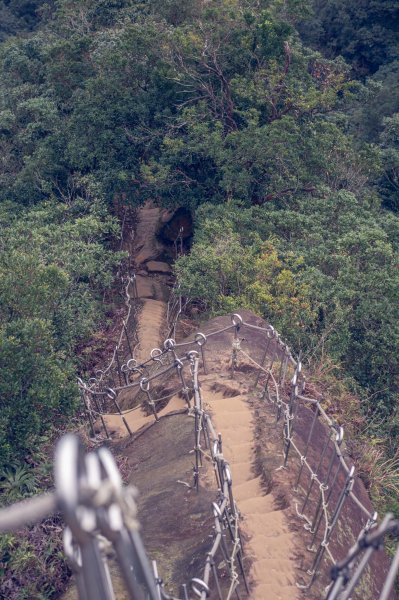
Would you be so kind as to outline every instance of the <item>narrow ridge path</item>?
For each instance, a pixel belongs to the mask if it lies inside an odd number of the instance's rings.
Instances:
[[[143,427],[147,425],[154,425],[154,416],[151,414],[145,415],[140,405],[136,409],[129,411],[124,411],[124,417],[130,427],[131,431],[136,432]],[[126,436],[126,429],[119,413],[103,415],[107,425],[113,433],[120,437]],[[162,410],[158,412],[158,416],[162,417],[172,412],[181,410],[187,407],[183,399],[176,395],[171,398],[166,406]]]
[[[142,302],[142,307],[139,314],[137,326],[138,342],[134,355],[138,362],[146,361],[149,357],[152,349],[159,346],[164,338],[164,333],[167,303],[170,291],[166,281],[172,272],[170,264],[160,259],[165,249],[161,242],[157,238],[157,232],[161,224],[168,220],[172,214],[168,211],[154,206],[148,201],[137,213],[137,222],[133,242],[128,243],[123,249],[128,250],[133,261],[136,274],[137,296]],[[133,432],[153,422],[153,416],[144,414],[141,408],[123,411],[125,419]],[[119,413],[104,415],[104,420],[111,431],[121,437],[126,436],[126,429]],[[186,405],[182,399],[177,396],[171,399],[166,407],[159,412],[160,417],[173,411],[183,409]]]
[[[237,381],[227,386],[226,376],[211,374],[200,377],[205,407],[210,409],[216,430],[222,432],[223,452],[231,467],[233,482],[233,493],[243,519],[241,527],[247,541],[245,545],[246,555],[251,563],[250,577],[253,584],[250,596],[251,600],[298,600],[298,590],[295,584],[295,571],[293,559],[287,558],[295,555],[293,536],[290,532],[285,512],[276,508],[272,493],[266,494],[262,485],[262,478],[254,472],[255,450],[253,415],[244,387]],[[148,203],[139,210],[135,236],[129,250],[135,266],[138,297],[142,300],[142,307],[138,319],[138,346],[135,352],[135,358],[142,362],[148,358],[152,349],[159,346],[163,338],[169,289],[166,282],[171,272],[170,264],[160,259],[164,250],[156,235],[159,226],[170,215]],[[153,415],[145,415],[139,406],[137,409],[123,412],[131,430],[135,432],[149,424],[154,422]],[[127,433],[119,414],[105,415],[107,426],[119,437],[124,437]],[[176,394],[158,415],[163,416],[173,411],[186,408],[185,401]]]
[[[165,319],[166,307],[169,293],[169,289],[164,281],[172,271],[170,265],[166,262],[159,260],[164,250],[162,244],[158,241],[156,236],[160,223],[166,220],[170,214],[166,211],[147,202],[143,207],[138,210],[138,219],[131,254],[134,260],[137,276],[137,286],[138,296],[143,302],[138,327],[138,338],[139,342],[135,355],[138,362],[147,360],[152,349],[158,346],[161,340]]]
[[[224,456],[231,466],[234,496],[243,519],[241,527],[248,540],[245,546],[246,554],[251,560],[251,574],[254,584],[250,600],[298,600],[298,590],[295,584],[295,575],[294,562],[289,557],[295,556],[293,536],[289,531],[288,520],[284,511],[276,509],[272,492],[265,495],[260,477],[254,474],[253,466],[255,462],[255,446],[252,411],[246,395],[241,393],[237,382],[237,395],[231,396],[231,388],[227,388],[223,392],[224,382],[222,378],[213,374],[201,377],[203,397],[206,406],[210,408],[215,427],[222,434],[223,450]],[[228,390],[230,391],[230,397],[226,397]]]

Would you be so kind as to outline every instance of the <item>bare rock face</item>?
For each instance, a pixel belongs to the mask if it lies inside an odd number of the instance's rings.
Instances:
[[[173,271],[172,267],[168,263],[160,261],[153,260],[149,260],[146,264],[147,269],[149,273],[154,273],[171,274]]]

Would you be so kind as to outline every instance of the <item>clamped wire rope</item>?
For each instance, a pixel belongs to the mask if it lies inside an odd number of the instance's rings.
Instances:
[[[68,433],[58,442],[55,458],[55,492],[22,502],[0,511],[0,532],[12,531],[30,523],[37,522],[60,510],[66,524],[64,535],[64,548],[72,570],[75,574],[80,600],[113,600],[114,594],[105,554],[110,547],[114,548],[129,595],[130,600],[159,600],[153,572],[150,566],[140,537],[136,515],[135,488],[122,486],[122,480],[111,453],[105,448],[86,454],[77,436]]]
[[[384,543],[387,536],[394,536],[399,539],[399,520],[394,518],[391,513],[387,513],[381,523],[377,526],[375,521],[376,517],[376,513],[369,521],[356,542],[349,551],[346,557],[342,560],[336,563],[331,569],[331,576],[332,582],[327,595],[326,600],[349,600],[370,559],[373,552],[380,550],[384,547]],[[378,600],[389,600],[395,582],[399,566],[399,543],[393,559],[382,590]]]

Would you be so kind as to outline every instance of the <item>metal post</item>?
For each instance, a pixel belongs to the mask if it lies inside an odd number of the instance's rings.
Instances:
[[[117,364],[117,368],[119,383],[119,384],[122,388],[122,384],[121,369],[120,362],[118,352],[118,347],[116,347],[115,352],[116,360]]]
[[[133,358],[133,353],[128,333],[127,327],[125,322],[123,322],[123,327],[127,343],[129,349],[130,357]]]
[[[151,409],[156,421],[159,421],[159,419],[156,408],[155,403],[151,395],[150,390],[150,383],[148,379],[143,377],[140,381],[140,389],[146,393],[147,397],[147,403],[150,408]]]
[[[287,371],[289,359],[289,349],[290,348],[286,347],[286,354],[284,364],[282,379],[281,383],[281,387],[285,386],[285,382]]]
[[[90,408],[88,404],[86,396],[83,390],[80,387],[80,393],[82,402],[87,416],[89,421],[90,428],[92,435],[93,439],[95,436],[94,425]]]
[[[186,403],[189,409],[191,407],[189,391],[189,389],[187,386],[185,381],[183,369],[184,369],[184,365],[182,361],[178,359],[177,361],[176,359],[176,367],[182,386],[182,392],[184,396]]]
[[[97,411],[100,417],[101,422],[107,437],[107,438],[111,438],[110,437],[104,418],[100,407],[99,404],[97,396],[96,396],[94,392],[93,397],[93,399],[96,405]]]
[[[235,369],[237,366],[237,362],[238,364],[237,357],[238,351],[240,347],[240,341],[238,337],[238,328],[236,328],[234,333],[234,337],[232,345],[232,349],[231,370],[231,376],[233,380],[234,378],[235,373]]]
[[[268,386],[271,376],[271,372],[274,364],[275,358],[275,352],[273,349],[273,352],[271,356],[271,360],[270,365],[268,369],[268,374],[266,380],[261,398],[263,401],[265,398],[267,394],[268,399],[270,399],[268,392]]]
[[[208,555],[207,561],[208,559],[213,574],[215,583],[216,585],[217,593],[219,600],[223,600],[223,598],[220,587],[217,570],[214,559],[210,552]]]
[[[343,440],[343,429],[341,426],[336,436],[336,443],[338,446],[338,452],[334,444],[332,451],[332,454],[326,476],[323,485],[325,490],[330,489],[326,500],[327,505],[329,500],[341,467],[341,463],[339,459],[339,447]],[[318,514],[322,505],[323,497],[322,491],[321,490],[318,504],[312,524],[311,529],[313,536],[310,547],[312,547],[320,525],[322,516],[322,513]],[[334,463],[337,458],[338,460],[338,464],[331,486],[329,482]]]
[[[399,547],[398,545],[395,555],[393,559],[380,596],[379,600],[389,600],[391,591],[392,591],[394,585],[397,578],[397,574],[399,569]]]
[[[268,339],[266,345],[263,356],[261,360],[259,369],[258,370],[254,384],[253,389],[257,389],[256,388],[258,384],[260,375],[263,370],[263,367],[268,354],[271,342],[270,332],[267,332]]]
[[[286,434],[284,437],[284,461],[283,466],[286,467],[287,466],[289,451],[291,446],[291,442],[293,431],[294,409],[298,391],[297,390],[297,372],[296,372],[292,381],[292,386],[290,398],[289,406],[286,412],[286,422],[285,424]]]
[[[130,279],[133,284],[133,299],[136,300],[138,299],[138,295],[137,284],[136,275],[137,274],[133,273]]]
[[[325,504],[328,505],[334,486],[341,468],[341,464],[339,460],[336,471],[331,484],[328,484],[328,479],[325,485],[326,488],[330,488],[326,499],[325,500]],[[312,526],[313,534],[312,541],[310,547],[312,547],[316,538],[322,519],[323,514],[321,510],[317,518],[317,519]],[[320,502],[322,501],[322,497],[320,497]],[[317,516],[317,511],[316,514]]]
[[[317,552],[312,566],[309,572],[312,573],[312,578],[308,588],[313,584],[317,576],[317,570],[320,564],[327,546],[342,510],[343,506],[353,487],[354,481],[354,469],[353,465],[349,473],[348,473],[346,481],[336,506],[331,522],[327,528],[327,532],[323,541],[321,542]]]
[[[156,561],[154,560],[153,559],[152,564],[153,570],[156,587],[156,589],[158,596],[158,600],[162,600],[162,579],[159,578],[158,570]]]
[[[113,402],[130,436],[134,435],[133,434],[123,414],[117,401],[117,396],[116,392],[112,388],[108,388],[106,391],[108,398],[110,398]]]

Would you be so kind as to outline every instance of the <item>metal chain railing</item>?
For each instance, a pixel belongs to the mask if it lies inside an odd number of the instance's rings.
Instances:
[[[132,433],[117,400],[117,392],[123,389],[140,387],[142,391],[147,391],[150,405],[156,417],[155,406],[149,395],[149,389],[144,390],[142,379],[158,368],[164,366],[164,354],[168,352],[168,347],[161,350],[157,348],[153,349],[149,359],[140,363],[135,358],[135,352],[139,344],[137,321],[139,302],[136,275],[132,273],[126,277],[126,282],[124,287],[125,303],[127,308],[126,315],[122,322],[119,336],[110,360],[104,368],[96,370],[93,376],[86,383],[79,377],[77,381],[80,392],[83,410],[89,422],[91,435],[96,438],[94,423],[99,417],[104,433],[108,439],[109,432],[103,415],[112,413],[112,407],[116,413],[120,415],[130,436]],[[166,318],[168,337],[174,340],[176,333],[176,326],[184,308],[184,304],[177,282],[172,288],[167,305],[167,313]],[[183,252],[183,229],[181,228],[178,235],[174,241],[175,254],[177,259]],[[166,398],[157,398],[158,402]]]
[[[112,387],[123,383],[125,359],[134,360],[134,351],[138,344],[137,327],[138,296],[137,291],[136,274],[126,275],[124,286],[124,292],[126,309],[126,315],[122,322],[122,324],[118,338],[109,362],[104,368],[96,370],[95,374],[90,378],[85,387],[94,392],[98,392],[105,387]],[[91,405],[84,401],[84,406],[86,413],[90,412]],[[79,380],[81,391],[83,381]]]
[[[244,322],[239,315],[233,315],[231,325],[205,335],[197,332],[192,341],[176,344],[174,348],[181,348],[196,344],[200,347],[203,368],[206,373],[205,346],[212,337],[233,330],[233,338],[231,344],[231,368],[233,377],[240,355],[256,369],[255,388],[261,380],[263,388],[261,398],[271,403],[275,410],[276,421],[283,423],[283,458],[281,468],[287,468],[288,464],[292,473],[296,471],[295,482],[297,515],[305,521],[305,528],[309,533],[309,551],[315,555],[307,570],[310,577],[308,581],[297,586],[308,590],[318,578],[325,558],[334,565],[339,562],[331,548],[335,546],[341,555],[345,549],[339,547],[339,524],[346,519],[347,525],[352,511],[356,510],[359,526],[358,537],[366,536],[377,524],[377,513],[366,508],[355,491],[355,467],[349,463],[343,452],[344,429],[331,419],[319,401],[305,395],[305,382],[301,362],[297,360],[272,326],[263,328]],[[264,351],[261,358],[255,359],[244,348],[239,335],[246,330],[257,331],[264,335]],[[306,435],[297,431],[299,421],[306,421]],[[289,370],[293,371],[288,391],[286,381]],[[326,565],[324,573],[329,572]],[[392,568],[397,570],[394,563]],[[363,523],[360,514],[364,517]]]
[[[180,393],[185,400],[189,414],[194,415],[195,443],[194,487],[198,488],[204,455],[212,462],[219,491],[218,501],[213,506],[215,524],[213,545],[206,561],[203,577],[191,581],[190,586],[183,588],[184,600],[192,593],[204,599],[209,593],[211,577],[219,598],[223,599],[214,558],[219,552],[227,566],[231,584],[227,598],[237,591],[239,578],[246,584],[242,560],[242,547],[238,526],[238,511],[233,498],[230,469],[223,457],[221,436],[215,434],[210,417],[203,409],[198,373],[200,366],[204,373],[221,368],[208,350],[215,342],[216,354],[231,352],[230,371],[232,378],[246,364],[246,371],[255,374],[254,391],[261,390],[259,398],[273,408],[276,425],[282,432],[282,459],[280,469],[289,469],[298,517],[302,519],[309,537],[308,548],[314,557],[307,566],[308,580],[297,585],[307,591],[321,574],[326,588],[327,600],[349,598],[370,563],[370,559],[386,534],[398,533],[397,522],[388,516],[377,526],[377,514],[365,507],[356,491],[355,469],[344,454],[343,428],[331,419],[319,400],[306,396],[306,383],[301,364],[271,325],[261,327],[243,321],[240,315],[234,314],[231,324],[205,334],[200,331],[187,341],[177,344],[173,338],[166,339],[162,349],[154,349],[149,359],[141,364],[131,363],[124,384],[106,388],[101,380],[94,385],[79,382],[84,401],[92,403],[88,412],[90,427],[94,418],[101,421],[108,436],[102,405],[105,397],[113,403],[130,436],[134,434],[127,423],[126,414],[143,406],[152,414],[154,423],[159,419],[157,405],[165,397]],[[121,411],[118,397],[127,390],[141,392],[146,399],[127,411]],[[397,551],[379,599],[386,600],[389,596],[399,564]],[[155,564],[154,569],[158,598],[170,598],[164,591]],[[358,527],[356,544],[348,552],[350,530],[354,530]],[[344,526],[347,542],[343,543],[338,530]],[[247,341],[246,332],[257,338],[256,345]],[[166,382],[174,384],[169,394],[164,391]],[[349,522],[356,509],[357,523]],[[332,566],[332,582],[329,574],[328,561]]]
[[[122,480],[111,453],[104,447],[95,452],[86,454],[77,437],[69,434],[62,438],[58,444],[55,457],[55,493],[25,501],[0,511],[0,531],[9,531],[39,520],[57,511],[61,511],[66,525],[64,532],[64,549],[75,577],[80,600],[112,600],[114,596],[106,555],[110,545],[115,550],[119,565],[130,597],[136,600],[141,599],[159,600],[154,578],[138,530],[134,487],[122,487]]]
[[[26,501],[0,511],[0,531],[9,531],[41,519],[58,510],[62,511],[66,525],[64,532],[64,549],[75,577],[80,600],[109,600],[114,597],[106,556],[110,545],[114,548],[130,599],[164,599],[178,600],[165,593],[156,562],[151,570],[138,533],[134,488],[122,486],[121,478],[110,453],[105,447],[85,455],[77,437],[67,434],[58,444],[55,461],[55,474],[56,492]],[[239,513],[233,496],[231,471],[223,455],[221,434],[216,435],[210,416],[204,411],[200,386],[198,381],[199,353],[191,350],[174,365],[181,371],[185,365],[189,368],[190,388],[185,387],[193,391],[193,407],[188,400],[190,414],[194,414],[195,447],[194,488],[198,489],[203,456],[206,455],[213,465],[218,492],[216,501],[212,505],[214,523],[212,544],[206,558],[202,577],[193,578],[188,585],[183,586],[183,600],[190,600],[191,593],[202,600],[206,600],[213,586],[220,600],[230,600],[233,594],[240,598],[239,590],[240,582],[244,582],[245,592],[249,592],[243,562],[243,551],[239,528]],[[222,593],[218,562],[226,564],[224,577],[228,576],[230,583],[227,593]]]
[[[347,463],[342,451],[344,430],[328,416],[319,401],[305,396],[305,382],[301,362],[294,358],[288,347],[282,341],[278,333],[270,326],[264,330],[265,342],[265,350],[261,360],[257,362],[242,348],[237,334],[233,340],[232,359],[234,364],[239,353],[256,368],[255,389],[258,385],[261,375],[263,375],[261,398],[271,403],[275,410],[276,423],[282,421],[283,435],[283,459],[280,469],[285,469],[289,466],[291,472],[297,469],[294,487],[296,494],[296,512],[305,522],[305,528],[310,534],[308,549],[315,555],[307,571],[310,577],[308,583],[297,584],[301,589],[309,589],[314,583],[320,572],[322,562],[325,556],[335,565],[337,561],[330,547],[333,542],[337,545],[334,535],[347,504],[353,503],[364,517],[363,527],[360,525],[359,536],[364,536],[376,523],[378,514],[368,511],[354,492],[355,468]],[[284,393],[287,370],[290,365],[294,370],[288,390]],[[259,332],[263,329],[247,323],[240,323],[241,332],[246,329]],[[296,431],[302,420],[301,432]],[[305,428],[308,435],[302,435]],[[297,456],[297,467],[294,461]]]
[[[335,564],[331,571],[332,582],[326,600],[350,600],[351,596],[364,572],[374,552],[383,549],[385,538],[393,535],[399,538],[399,521],[393,518],[393,514],[387,513],[384,518],[383,521],[370,532],[369,530],[362,532],[355,544],[349,551],[346,557],[341,561]],[[395,583],[399,567],[399,544],[388,573],[379,600],[389,600],[390,595]]]

